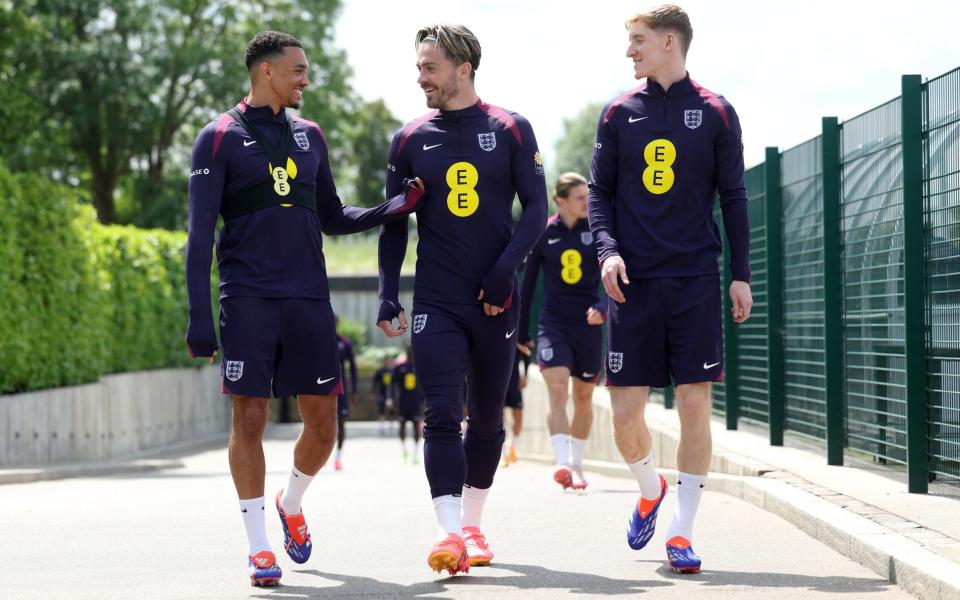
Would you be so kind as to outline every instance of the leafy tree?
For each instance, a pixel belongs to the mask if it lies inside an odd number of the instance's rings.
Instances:
[[[240,3],[216,0],[11,0],[7,17],[17,29],[9,42],[0,45],[0,63],[8,65],[0,82],[10,82],[42,115],[37,128],[48,143],[63,140],[62,156],[46,161],[66,172],[81,167],[88,177],[77,176],[77,183],[88,182],[100,222],[115,221],[115,196],[122,177],[131,173],[142,181],[135,186],[145,209],[153,197],[161,197],[171,153],[186,153],[193,136],[207,121],[242,98],[249,84],[242,54],[248,42],[258,30],[273,29],[288,31],[299,38],[311,63],[311,87],[304,96],[304,115],[322,124],[330,139],[337,141],[355,102],[348,83],[349,72],[343,52],[332,47],[333,31],[341,0],[268,0]],[[10,164],[15,167],[36,163],[26,158],[37,150],[29,143]]]
[[[351,159],[355,168],[352,179],[352,203],[361,206],[373,206],[383,201],[386,176],[386,163],[392,134],[403,124],[392,115],[382,99],[364,103],[356,112],[349,135],[350,139]]]
[[[601,103],[593,103],[584,107],[572,118],[563,120],[564,132],[555,144],[556,156],[555,167],[557,174],[569,171],[577,172],[588,178],[595,140],[598,119],[603,106]]]

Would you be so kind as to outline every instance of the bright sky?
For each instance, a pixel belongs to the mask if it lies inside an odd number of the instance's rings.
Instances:
[[[929,79],[960,65],[960,1],[914,0],[908,3],[869,2],[856,0],[730,0],[726,1],[684,0],[680,2],[690,15],[695,35],[686,66],[698,83],[724,96],[734,105],[742,122],[747,167],[762,161],[765,146],[791,147],[819,134],[822,115],[848,119],[900,94],[900,74],[918,73]],[[418,27],[435,22],[462,22],[479,37],[483,54],[475,85],[485,101],[522,113],[532,124],[545,160],[552,162],[555,141],[563,133],[563,119],[575,115],[586,103],[610,99],[636,86],[630,61],[625,57],[626,37],[623,21],[649,3],[618,0],[346,0],[337,31],[337,44],[346,51],[354,73],[353,85],[365,99],[384,98],[391,111],[404,123],[428,111],[416,80],[413,38]]]

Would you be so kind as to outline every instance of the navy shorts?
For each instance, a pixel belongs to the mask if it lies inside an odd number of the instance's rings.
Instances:
[[[564,326],[541,322],[538,329],[537,356],[538,365],[543,369],[554,367],[567,367],[571,375],[587,382],[596,382],[599,376],[602,360],[602,326]]]
[[[614,386],[641,386],[664,387],[671,383],[682,384],[722,381],[724,367],[723,358],[721,308],[721,290],[718,274],[681,278],[632,279],[629,285],[620,284],[626,300],[622,305],[611,300],[609,316],[609,332],[606,370],[607,384]]]
[[[421,396],[420,398],[402,398],[398,403],[398,408],[397,413],[398,417],[401,421],[408,420],[418,421],[423,419],[423,400]]]
[[[342,393],[342,385],[333,314],[329,300],[299,299],[279,299],[248,297],[229,297],[221,300],[220,317],[220,335],[223,354],[221,363],[222,393],[267,398],[294,395],[334,395]]]

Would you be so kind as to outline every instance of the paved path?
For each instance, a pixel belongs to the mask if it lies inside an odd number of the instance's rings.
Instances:
[[[695,547],[705,562],[704,572],[694,576],[677,576],[664,567],[662,540],[676,501],[672,489],[665,502],[660,530],[649,548],[636,553],[625,546],[624,527],[637,487],[627,479],[594,476],[586,494],[560,493],[547,466],[524,461],[498,473],[483,526],[496,556],[494,567],[473,569],[469,576],[437,577],[424,563],[437,531],[422,466],[400,465],[397,441],[356,435],[347,441],[344,472],[321,471],[303,503],[316,546],[310,562],[299,567],[280,552],[284,586],[263,590],[251,588],[246,579],[244,534],[223,448],[185,456],[186,468],[160,472],[0,486],[0,557],[7,571],[0,597],[13,599],[254,598],[572,598],[606,596],[690,598],[702,596],[740,598],[909,598],[903,591],[797,530],[787,522],[747,503],[715,493],[704,494]],[[285,484],[295,430],[285,426],[272,429],[266,445],[269,497]],[[267,524],[275,549],[280,549],[281,536],[276,515],[268,506]]]

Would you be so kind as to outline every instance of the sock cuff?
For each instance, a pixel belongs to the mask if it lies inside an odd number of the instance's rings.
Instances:
[[[305,479],[308,481],[312,480],[315,475],[309,475],[301,471],[294,465],[291,470],[293,476],[299,479]]]
[[[248,510],[252,508],[259,508],[262,510],[264,509],[265,501],[265,496],[260,496],[262,497],[247,499],[239,499],[239,503],[242,510],[243,509]]]
[[[462,496],[463,499],[478,500],[485,500],[489,492],[490,488],[480,488],[468,486],[465,485],[463,489]]]
[[[698,484],[702,488],[704,486],[708,476],[707,474],[701,475],[685,473],[678,471],[677,474],[677,481],[678,485],[682,485],[682,482],[688,482]]]
[[[651,449],[649,454],[645,457],[634,463],[628,463],[628,466],[633,467],[642,467],[648,465],[655,466],[653,462],[654,454]]]
[[[570,434],[567,434],[559,433],[557,434],[552,434],[550,437],[551,441],[563,439],[561,440],[570,441],[571,437]]]

